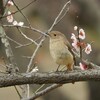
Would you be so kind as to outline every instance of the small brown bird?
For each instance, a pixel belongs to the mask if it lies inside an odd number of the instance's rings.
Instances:
[[[55,62],[59,65],[66,65],[68,71],[69,69],[70,71],[73,70],[74,62],[74,56],[72,51],[71,50],[70,45],[67,39],[64,34],[58,31],[52,31],[49,33],[48,34],[50,37],[50,47],[49,45],[50,49],[50,53]]]

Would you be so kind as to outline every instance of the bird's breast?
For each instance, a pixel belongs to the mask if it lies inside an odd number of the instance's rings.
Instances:
[[[69,51],[67,46],[65,45],[63,41],[51,41],[50,44],[50,53],[56,63],[61,64],[63,64],[65,62],[69,62],[69,60],[73,60],[73,56],[72,55]]]

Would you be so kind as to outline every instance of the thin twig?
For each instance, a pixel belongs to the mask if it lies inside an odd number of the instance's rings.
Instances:
[[[40,86],[35,92],[35,94],[42,88],[46,85],[44,84]]]
[[[25,15],[20,9],[17,5],[14,0],[12,0],[12,1],[20,13],[21,13],[28,23],[30,28],[31,28],[31,24],[27,17]]]
[[[22,98],[22,97],[18,90],[16,86],[14,86],[15,89],[20,99]]]
[[[28,83],[27,85],[27,98],[31,97],[30,96],[30,87]]]
[[[17,45],[19,45],[14,48],[19,48],[28,46],[34,43],[32,42],[30,42],[25,44],[21,44],[18,42],[7,36],[8,39],[13,42],[17,44]]]
[[[18,42],[7,36],[8,39],[13,42],[20,46],[21,46],[23,45]]]
[[[69,8],[67,8],[67,9],[63,15],[59,18],[55,25],[59,23],[65,16],[69,10]]]
[[[37,46],[34,52],[31,57],[30,61],[27,67],[27,71],[25,72],[29,72],[34,58],[38,50],[42,44],[45,39],[45,36],[43,36],[41,40]]]
[[[4,8],[4,12],[6,8],[9,0],[4,1],[6,2]],[[5,14],[4,13],[4,15],[5,15]]]
[[[53,28],[56,24],[58,20],[62,14],[67,5],[71,3],[71,1],[70,0],[66,2],[62,8],[58,15],[55,19],[53,23],[49,29],[48,32],[49,33]]]
[[[31,27],[31,28],[28,26],[24,26],[12,25],[1,25],[4,27],[10,27],[8,28],[14,27],[18,27],[28,29],[33,31],[36,32],[40,33],[46,36],[48,36],[46,33],[39,30],[35,28]]]
[[[44,95],[49,92],[63,85],[61,84],[54,84],[41,91],[36,93],[36,94],[30,97],[31,98],[23,99],[24,100],[33,100],[43,95]]]
[[[15,47],[15,48],[19,48],[28,46],[34,43],[32,42],[28,42],[30,43],[23,44]]]
[[[34,0],[19,10],[23,10],[29,6],[36,1],[38,0]],[[4,18],[11,15],[18,13],[19,11],[18,10],[14,12],[8,15],[7,15],[0,17],[0,19],[3,18]]]
[[[40,42],[37,46],[34,52],[31,57],[31,58],[27,67],[27,71],[26,72],[28,73],[30,71],[32,64],[34,58],[38,50],[42,44],[45,39],[45,36],[43,36],[41,40],[40,41]],[[30,88],[28,83],[27,85],[27,97],[28,99],[30,92]]]
[[[36,39],[35,40],[36,42],[42,38],[44,36],[42,35],[40,36]]]
[[[38,45],[37,42],[36,42],[32,39],[27,36],[22,32],[20,28],[17,27],[18,30],[23,37],[32,42],[36,45]]]

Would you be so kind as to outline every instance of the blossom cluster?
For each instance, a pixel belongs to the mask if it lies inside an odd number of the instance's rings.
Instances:
[[[92,48],[91,48],[91,44],[88,43],[85,43],[82,41],[81,40],[84,40],[87,37],[85,36],[85,31],[81,28],[78,30],[77,26],[74,27],[74,29],[75,31],[78,31],[78,36],[75,35],[73,32],[71,37],[72,41],[73,41],[72,46],[75,48],[76,51],[80,51],[80,47],[82,47],[86,54],[90,54],[92,50]],[[80,41],[79,41],[80,40]]]
[[[85,44],[84,40],[86,37],[85,32],[81,27],[80,29],[76,26],[75,25],[74,30],[78,32],[76,33],[78,34],[72,33],[71,37],[72,41],[72,45],[77,52],[80,52],[80,47],[82,50],[83,51],[87,54],[90,54],[92,50],[91,45],[92,44],[86,43]],[[85,64],[79,63],[81,69],[83,70],[87,69],[87,66]]]
[[[24,24],[24,22],[17,22],[14,18],[12,13],[10,12],[12,11],[8,11],[7,14],[7,20],[8,22],[14,24],[12,25],[23,26]],[[7,4],[8,6],[9,7],[14,5],[12,1],[10,0],[9,0]]]

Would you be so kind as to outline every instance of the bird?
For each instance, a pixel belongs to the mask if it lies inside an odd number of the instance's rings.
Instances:
[[[71,49],[71,46],[66,37],[64,34],[58,31],[52,31],[48,33],[50,39],[49,40],[49,45],[50,53],[52,57],[55,62],[56,63],[60,66],[61,65],[66,65],[68,71],[72,71],[74,66],[75,61],[75,57]]]

